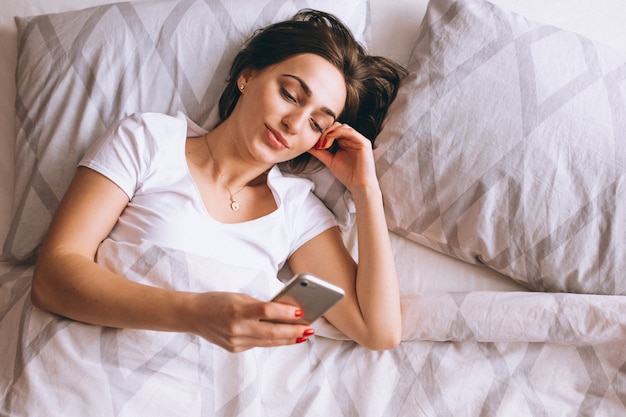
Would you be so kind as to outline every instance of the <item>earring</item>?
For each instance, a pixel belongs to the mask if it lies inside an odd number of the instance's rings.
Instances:
[[[244,90],[244,87],[246,87],[242,84],[239,86],[240,90]]]

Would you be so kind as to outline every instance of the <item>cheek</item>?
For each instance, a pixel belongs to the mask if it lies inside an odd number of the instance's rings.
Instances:
[[[314,147],[315,147],[318,142],[322,136],[323,135],[316,132],[310,131],[312,132],[302,133],[300,142],[302,145],[302,151],[305,152]]]

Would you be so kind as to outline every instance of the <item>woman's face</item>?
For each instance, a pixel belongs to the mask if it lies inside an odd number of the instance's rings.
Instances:
[[[320,56],[312,54],[300,54],[260,71],[240,76],[238,86],[244,86],[235,113],[238,119],[237,126],[238,132],[255,158],[260,161],[272,164],[289,160],[311,149],[326,130],[332,126],[343,109],[346,98],[346,88],[343,74],[333,65]]]

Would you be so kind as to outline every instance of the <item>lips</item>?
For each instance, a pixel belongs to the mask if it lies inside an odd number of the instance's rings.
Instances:
[[[271,146],[277,149],[289,149],[289,144],[281,134],[267,125],[266,126],[266,137]]]

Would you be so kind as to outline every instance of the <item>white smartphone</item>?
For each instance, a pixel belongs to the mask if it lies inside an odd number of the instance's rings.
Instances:
[[[343,289],[310,274],[306,273],[301,273],[294,276],[276,296],[271,300],[274,302],[279,302],[292,305],[299,307],[303,310],[304,314],[300,321],[307,324],[312,323],[320,317],[329,309],[344,297],[345,293]]]

